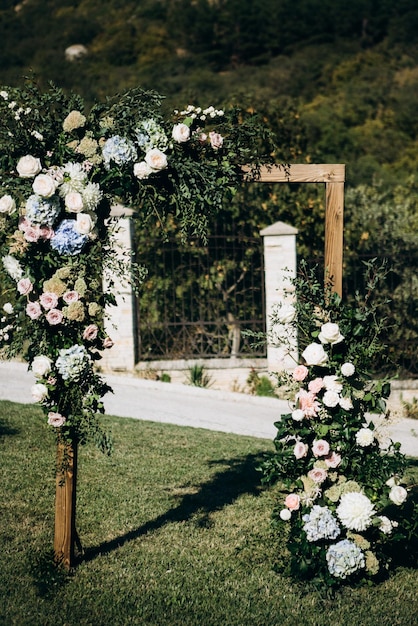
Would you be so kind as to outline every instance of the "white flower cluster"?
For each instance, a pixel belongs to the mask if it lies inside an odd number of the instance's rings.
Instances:
[[[344,579],[358,570],[365,567],[365,559],[362,551],[357,545],[348,539],[343,540],[330,546],[327,551],[326,558],[329,571],[332,575],[338,578]]]
[[[67,349],[61,349],[59,352],[59,356],[56,361],[55,365],[58,371],[64,380],[68,380],[76,382],[81,379],[89,366],[91,361],[90,357],[84,346],[76,344]]]
[[[189,105],[184,111],[180,111],[180,115],[203,121],[207,120],[208,118],[213,119],[217,117],[222,117],[225,111],[216,109],[212,106],[207,107],[207,108],[202,110],[202,107],[196,107],[193,105]],[[178,111],[175,111],[175,115],[179,113]]]
[[[22,278],[23,274],[23,270],[18,260],[10,255],[6,255],[2,257],[2,261],[4,268],[11,278],[17,282]]]
[[[4,325],[0,327],[0,344],[2,341],[7,342],[9,339],[9,334],[14,328],[13,324],[9,323],[8,317],[14,313],[14,309],[12,303],[6,302],[3,306],[3,310],[7,315],[0,317],[0,324]]]
[[[349,530],[364,531],[371,525],[373,516],[375,512],[374,506],[367,496],[359,492],[350,492],[342,494],[340,502],[336,510],[337,515],[343,525]]]
[[[302,515],[302,520],[305,522],[303,528],[306,533],[308,541],[313,542],[323,539],[335,539],[340,533],[340,529],[338,524],[328,507],[314,505],[309,514]]]

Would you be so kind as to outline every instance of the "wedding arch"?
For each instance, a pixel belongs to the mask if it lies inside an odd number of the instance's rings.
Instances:
[[[375,347],[368,334],[368,324],[377,323],[365,310],[345,313],[341,307],[345,165],[275,165],[273,158],[275,140],[256,113],[238,108],[227,110],[190,105],[165,117],[161,112],[162,96],[154,92],[135,89],[93,106],[87,114],[82,99],[74,94],[67,95],[52,85],[48,91],[41,91],[31,82],[24,88],[5,87],[0,90],[0,185],[0,254],[4,272],[3,314],[0,320],[0,348],[3,357],[24,356],[36,379],[31,395],[44,412],[46,425],[56,435],[57,449],[54,543],[55,560],[69,570],[75,564],[75,547],[79,543],[75,527],[78,446],[92,440],[107,454],[113,446],[99,419],[104,410],[102,397],[111,390],[95,365],[113,344],[105,324],[107,306],[116,304],[118,275],[134,283],[142,274],[128,252],[125,258],[114,252],[118,224],[110,212],[115,203],[131,207],[138,223],[153,219],[158,228],[175,219],[183,233],[205,237],[209,218],[247,181],[274,183],[324,183],[326,188],[324,297],[297,311],[299,300],[276,311],[280,338],[293,336],[288,327],[299,315],[310,337],[317,339],[302,352],[304,363],[295,370],[294,381],[301,383],[292,415],[281,416],[278,455],[266,473],[295,480],[295,490],[286,498],[281,520],[293,520],[294,540],[332,583],[366,568],[372,577],[380,568],[376,554],[363,546],[381,546],[398,523],[376,513],[386,511],[390,501],[401,508],[407,499],[406,489],[400,484],[403,462],[398,446],[391,444],[387,457],[382,456],[372,427],[362,425],[367,411],[384,411],[390,386],[381,380],[374,387],[361,367],[355,366],[357,344],[363,361],[371,360]],[[346,341],[333,317],[341,312],[347,332],[353,331],[352,342]],[[327,507],[313,504],[323,493],[317,484],[335,481],[327,490]],[[311,528],[319,519],[331,532],[324,535]],[[333,540],[341,533],[344,538],[336,543],[316,545],[315,541]],[[370,539],[354,537],[353,530],[370,532]],[[310,493],[299,491],[305,477]],[[311,512],[300,515],[300,502]],[[300,479],[299,462],[308,473]],[[371,460],[370,467],[361,463],[367,454]],[[351,477],[337,473],[340,466]],[[327,473],[327,459],[334,471]],[[348,451],[344,459],[337,450]],[[320,415],[318,423],[310,418]]]

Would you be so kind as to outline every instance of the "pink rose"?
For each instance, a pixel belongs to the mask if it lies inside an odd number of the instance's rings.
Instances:
[[[318,377],[309,382],[308,387],[309,391],[315,394],[316,394],[323,388],[324,384],[323,379]]]
[[[327,472],[325,469],[321,468],[314,468],[308,472],[308,477],[314,482],[318,484],[324,482],[327,477]]]
[[[47,313],[46,318],[47,320],[50,325],[57,325],[61,323],[63,319],[63,312],[57,309],[53,308]]]
[[[110,349],[114,344],[113,340],[109,337],[106,337],[103,342],[103,348],[106,349]]]
[[[31,225],[25,217],[21,217],[19,221],[19,225],[18,226],[19,230],[24,231]]]
[[[298,382],[300,382],[304,380],[308,374],[308,369],[307,367],[303,365],[299,365],[294,369],[293,374],[293,379]]]
[[[216,150],[222,147],[223,143],[223,138],[220,134],[213,131],[209,132],[209,137],[212,148]]]
[[[312,451],[315,457],[324,456],[328,455],[329,453],[330,448],[329,443],[325,440],[315,440],[312,445]]]
[[[288,494],[285,500],[285,505],[288,509],[292,511],[294,510],[298,510],[300,506],[300,496],[296,494],[292,493],[293,494]]]
[[[340,465],[341,461],[341,456],[337,453],[333,451],[332,453],[327,456],[324,460],[328,468],[336,468]]]
[[[40,302],[44,309],[46,310],[55,309],[58,304],[58,297],[55,293],[51,292],[45,292],[41,294],[40,298]]]
[[[41,226],[39,229],[39,234],[41,239],[46,240],[50,240],[54,235],[55,234],[53,229],[47,226]]]
[[[78,292],[74,290],[70,290],[65,293],[64,292],[63,299],[66,304],[70,304],[79,300],[79,294]]]
[[[28,302],[27,306],[26,307],[26,312],[29,317],[33,320],[35,320],[39,318],[42,314],[42,310],[40,305],[39,302]]]
[[[66,420],[64,416],[57,412],[52,412],[52,411],[48,413],[48,424],[55,427],[60,427],[64,424]]]
[[[28,225],[24,230],[24,238],[27,242],[31,243],[35,243],[39,240],[40,236],[40,230],[38,226],[34,226]]]
[[[94,324],[90,324],[92,325],[87,326],[84,331],[83,334],[83,339],[87,341],[92,341],[97,338],[98,331],[98,327]]]
[[[294,455],[296,459],[300,459],[306,456],[309,448],[308,445],[300,441],[299,441],[295,444],[294,451]]]
[[[315,417],[320,407],[319,403],[317,402],[315,394],[306,391],[302,389],[298,392],[297,397],[296,395],[299,404],[299,408],[303,411],[306,417]]]
[[[17,285],[17,289],[21,295],[27,295],[32,291],[33,287],[33,285],[29,278],[23,278],[18,281]]]

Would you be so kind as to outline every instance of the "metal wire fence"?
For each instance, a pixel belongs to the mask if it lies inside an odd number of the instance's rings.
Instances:
[[[185,246],[173,239],[164,244],[149,241],[143,251],[138,250],[138,260],[148,267],[148,277],[143,286],[137,304],[138,360],[202,358],[252,357],[265,356],[265,348],[259,346],[255,348],[252,341],[243,335],[242,330],[265,332],[266,325],[262,239],[229,234],[210,237],[206,246],[194,241]],[[390,359],[400,375],[407,377],[418,377],[418,254],[400,254],[396,258],[378,257],[377,265],[385,259],[390,270],[378,295],[381,302],[381,314],[388,326],[384,338]],[[343,278],[344,298],[350,299],[357,290],[364,290],[364,262],[370,261],[371,257],[353,254],[345,259]],[[318,276],[323,276],[323,259],[318,258],[311,262],[318,266]],[[376,371],[383,371],[383,365],[376,363]]]
[[[211,236],[205,246],[194,240],[185,246],[173,239],[160,246],[150,241],[146,251],[138,251],[138,260],[148,267],[148,277],[141,289],[140,297],[137,302],[138,360],[194,358],[218,358],[236,356],[265,356],[265,348],[255,349],[242,333],[242,329],[258,332],[265,332],[264,278],[262,238],[241,237],[237,235]]]

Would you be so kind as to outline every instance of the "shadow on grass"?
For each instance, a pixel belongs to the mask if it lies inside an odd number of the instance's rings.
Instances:
[[[218,472],[207,482],[200,485],[196,493],[184,495],[178,505],[160,516],[129,532],[112,540],[87,549],[84,554],[79,557],[78,562],[87,562],[93,560],[100,555],[107,554],[140,537],[151,531],[155,531],[170,523],[183,522],[189,520],[194,515],[199,514],[197,524],[204,529],[211,526],[211,514],[231,504],[240,496],[244,494],[257,495],[261,491],[260,476],[256,468],[260,465],[264,457],[260,454],[251,454],[244,457],[210,462],[210,466],[229,464],[228,468]]]
[[[12,427],[6,423],[4,423],[1,419],[0,422],[0,440],[2,437],[15,435],[19,433],[19,429]]]

